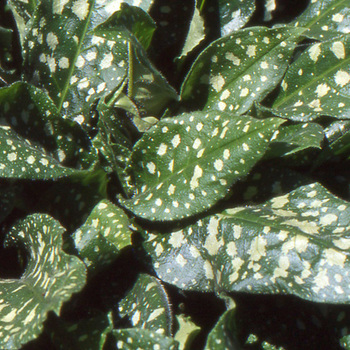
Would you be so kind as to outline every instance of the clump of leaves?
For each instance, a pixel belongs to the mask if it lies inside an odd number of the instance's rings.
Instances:
[[[350,295],[350,185],[349,181],[350,133],[350,35],[349,8],[345,1],[327,0],[298,1],[298,5],[268,1],[256,10],[254,1],[199,0],[188,2],[93,0],[7,0],[0,5],[0,176],[1,236],[0,262],[0,347],[8,349],[54,348],[61,349],[283,349],[338,348],[349,349]]]

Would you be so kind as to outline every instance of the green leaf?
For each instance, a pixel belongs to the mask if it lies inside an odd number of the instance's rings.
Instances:
[[[70,298],[72,294],[81,290],[85,283],[85,268],[83,263],[76,257],[66,254],[62,249],[62,239],[63,227],[55,220],[47,215],[39,214],[34,214],[18,222],[7,236],[7,246],[23,244],[29,255],[29,259],[25,271],[20,279],[0,279],[0,294],[1,298],[0,309],[0,348],[17,349],[22,345],[37,337],[41,331],[48,312],[53,311],[59,315],[62,304]]]
[[[29,21],[32,17],[35,9],[38,5],[39,0],[29,0],[25,1],[17,0],[7,0],[7,3],[11,10],[14,16],[19,34],[21,42],[25,41],[25,36],[27,32],[27,27],[30,26]]]
[[[140,274],[133,288],[128,292],[126,296],[119,304],[119,313],[123,316],[128,316],[133,326],[142,329],[146,329],[165,336],[171,336],[172,326],[173,321],[168,298],[165,290],[159,280],[152,276],[144,274]]]
[[[327,42],[314,44],[300,55],[300,56],[288,69],[281,85],[282,89],[280,93],[272,106],[274,113],[289,119],[299,121],[310,121],[322,115],[326,115],[341,119],[350,119],[350,97],[349,93],[350,73],[350,66],[349,62],[350,52],[350,35],[344,35],[344,36]]]
[[[0,90],[0,123],[4,125],[8,125],[19,134],[34,143],[39,144],[48,152],[49,152],[63,165],[80,168],[89,168],[97,159],[96,151],[91,146],[91,142],[88,136],[77,123],[61,117],[55,105],[45,92],[29,84],[20,82],[16,82],[10,86]]]
[[[181,59],[188,55],[191,51],[203,41],[205,37],[205,30],[204,21],[200,14],[200,10],[198,10],[198,5],[196,0],[194,6],[193,15],[191,20],[190,25],[185,42],[180,55],[179,55],[178,59]]]
[[[305,33],[308,37],[320,40],[329,40],[346,33],[349,33],[350,29],[350,20],[349,22],[350,10],[349,5],[347,0],[312,0],[309,4],[306,10],[290,24],[310,29]]]
[[[84,350],[89,349],[98,350],[102,350],[106,341],[107,334],[111,332],[113,328],[112,315],[111,313],[107,314],[103,314],[87,319],[81,319],[76,322],[67,322],[58,317],[53,317],[49,318],[47,324],[48,332],[56,349],[64,350],[69,349]]]
[[[210,110],[214,109],[242,114],[248,111],[256,101],[260,101],[276,86],[283,76],[299,37],[303,33],[303,29],[297,28],[286,28],[270,29],[263,27],[253,27],[244,29],[217,40],[207,47],[198,57],[191,68],[181,88],[181,97],[185,102],[194,104],[198,101],[204,101],[204,110]]]
[[[131,328],[132,329],[125,328],[127,329],[114,329],[112,332],[113,336],[115,337],[117,349],[129,350],[142,349],[149,349],[172,350],[178,350],[178,344],[173,338],[165,336],[161,334],[151,331],[147,329]]]
[[[176,315],[176,318],[178,325],[179,328],[174,337],[175,340],[179,342],[179,350],[191,350],[196,337],[199,333],[201,329],[201,328],[191,321],[190,317],[186,317],[185,315],[181,314],[180,315]]]
[[[204,211],[226,195],[232,184],[246,176],[259,159],[263,156],[271,136],[283,120],[272,118],[264,120],[259,120],[246,116],[238,117],[222,112],[205,112],[186,113],[173,118],[165,118],[145,133],[135,146],[131,158],[129,166],[133,176],[136,190],[135,195],[130,199],[120,199],[121,204],[138,216],[152,220],[171,220],[184,218]]]
[[[350,335],[347,335],[343,337],[340,340],[340,344],[344,349],[349,350],[350,348]]]
[[[291,125],[283,127],[276,131],[272,140],[269,151],[267,153],[264,158],[266,159],[284,157],[295,154],[303,150],[310,148],[316,148],[321,149],[321,143],[324,139],[324,135],[323,128],[319,125],[315,123],[303,123],[301,124]]]
[[[74,242],[80,256],[90,270],[94,271],[99,270],[103,267],[111,263],[118,255],[120,250],[131,244],[131,232],[128,226],[129,220],[124,211],[107,200],[101,200],[94,208],[86,221],[73,235]]]
[[[255,10],[255,0],[233,0],[229,1],[225,0],[219,0],[219,9],[220,17],[221,35],[223,36],[231,34],[233,32],[237,31],[245,25],[253,14]]]
[[[235,323],[235,312],[234,308],[229,310],[225,311],[209,334],[204,350],[210,350],[214,349],[217,350],[236,349],[240,349],[240,345],[237,339],[236,335],[237,331]]]
[[[0,126],[0,145],[1,149],[0,156],[0,177],[11,179],[19,179],[52,180],[80,173],[81,171],[75,169],[64,167],[55,159],[50,156],[42,149],[30,143],[30,141],[21,137],[8,127],[4,126]]]
[[[165,236],[150,234],[144,246],[151,256],[155,270],[160,279],[186,290],[209,291],[213,290],[271,294],[275,293],[292,294],[315,302],[350,303],[348,278],[350,237],[348,233],[350,226],[350,210],[349,203],[334,196],[319,184],[315,183],[297,189],[287,194],[272,199],[264,204],[250,207],[239,207],[227,210],[219,214],[205,218],[192,225]]]

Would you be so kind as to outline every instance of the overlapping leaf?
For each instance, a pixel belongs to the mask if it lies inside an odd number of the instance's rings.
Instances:
[[[152,257],[155,269],[160,279],[184,289],[206,291],[214,290],[227,291],[242,291],[252,293],[282,293],[293,294],[305,299],[319,302],[340,303],[349,303],[349,253],[350,239],[349,232],[350,226],[349,203],[334,196],[319,184],[314,183],[273,199],[261,205],[249,208],[239,207],[200,220],[196,224],[174,232],[168,236],[149,235],[145,247]]]
[[[282,157],[295,154],[303,150],[311,148],[321,148],[321,143],[324,139],[324,135],[323,128],[319,125],[315,123],[300,123],[302,124],[291,125],[280,128],[275,134],[268,153],[265,158],[276,157]]]
[[[106,341],[107,334],[112,331],[113,327],[112,316],[110,312],[108,315],[103,314],[87,319],[82,319],[76,322],[67,322],[55,316],[50,318],[47,323],[48,332],[56,349],[65,350],[69,349],[84,350],[89,349],[102,350]]]
[[[246,24],[254,12],[255,10],[255,0],[233,0],[229,1],[223,0],[219,0],[219,8],[220,18],[221,36],[228,35],[240,29]]]
[[[282,83],[282,89],[272,107],[275,113],[286,118],[299,121],[311,121],[319,116],[326,115],[341,119],[350,119],[350,113],[350,35],[348,34],[328,42],[314,44],[300,55],[300,56],[288,69]]]
[[[89,267],[89,269],[95,271],[108,264],[116,258],[121,249],[131,244],[131,232],[128,227],[129,221],[123,210],[117,207],[112,203],[107,200],[101,200],[94,208],[86,221],[73,235],[74,242],[80,256]]]
[[[123,329],[114,329],[112,333],[115,339],[115,343],[118,349],[129,350],[134,350],[138,348],[143,349],[150,349],[173,350],[178,350],[178,343],[174,339],[147,329],[129,328]]]
[[[9,126],[15,131],[32,142],[39,144],[62,164],[78,168],[89,168],[97,159],[96,152],[91,145],[90,139],[77,123],[71,121],[60,116],[56,107],[52,101],[45,92],[27,83],[17,82],[5,88],[0,89],[0,124]]]
[[[49,155],[42,149],[30,143],[30,141],[21,137],[8,127],[4,126],[0,126],[0,141],[2,152],[0,152],[0,177],[4,178],[13,179],[52,180],[71,175],[80,173],[81,171],[62,166],[57,160]]]
[[[197,100],[204,101],[204,110],[214,109],[242,114],[250,109],[255,101],[261,101],[279,82],[288,66],[289,61],[299,37],[303,33],[303,29],[297,28],[286,28],[270,29],[263,27],[251,27],[222,38],[214,42],[200,54],[194,63],[182,86],[181,96],[184,101],[194,104]]]
[[[121,199],[121,204],[138,216],[153,220],[171,220],[183,218],[206,210],[226,195],[233,183],[247,175],[250,170],[263,155],[273,133],[284,120],[274,118],[259,120],[246,116],[237,117],[223,112],[196,112],[189,114],[183,114],[173,118],[165,118],[144,134],[134,148],[129,166],[133,174],[136,192],[132,199]]]
[[[63,227],[54,219],[46,215],[34,214],[21,221],[12,229],[7,238],[7,245],[24,244],[29,256],[29,260],[24,273],[20,279],[0,279],[0,347],[6,349],[18,349],[23,344],[37,337],[41,331],[48,312],[53,311],[58,314],[64,301],[68,300],[72,294],[80,291],[85,283],[85,266],[78,258],[66,254],[62,249],[62,239]]]
[[[167,336],[171,336],[172,326],[173,321],[168,298],[165,290],[159,280],[152,276],[144,274],[140,274],[132,289],[128,292],[126,296],[119,304],[119,313],[123,316],[128,316],[133,326],[141,329],[145,329]]]
[[[304,34],[309,37],[321,40],[326,40],[333,39],[337,36],[350,32],[350,8],[347,0],[312,0],[306,10],[294,21],[290,24],[310,29]]]

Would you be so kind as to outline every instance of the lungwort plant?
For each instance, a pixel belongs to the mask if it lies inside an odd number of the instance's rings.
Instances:
[[[292,349],[350,349],[350,46],[350,9],[348,0],[275,1],[229,0],[164,1],[158,0],[9,0],[1,2],[0,53],[0,214],[1,224],[0,273],[0,349],[152,349],[157,350]]]

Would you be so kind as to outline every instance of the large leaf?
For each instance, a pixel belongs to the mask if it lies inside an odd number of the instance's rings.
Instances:
[[[222,112],[195,112],[190,114],[183,114],[173,118],[164,118],[155,126],[145,133],[134,148],[129,165],[135,182],[136,193],[132,199],[121,199],[121,204],[138,216],[153,220],[171,220],[183,218],[206,210],[227,194],[229,188],[238,180],[246,176],[250,170],[263,155],[272,134],[283,121],[275,118],[259,120],[246,116],[238,117]]]
[[[164,236],[150,234],[145,245],[153,260],[153,265],[160,279],[186,290],[211,291],[239,291],[251,293],[274,293],[293,294],[305,299],[319,302],[340,303],[349,303],[349,281],[350,211],[349,203],[334,196],[319,184],[315,183],[301,188],[282,196],[276,197],[264,204],[248,208],[240,207],[227,210],[219,214],[205,218],[193,225]]]
[[[219,0],[219,8],[220,18],[221,34],[222,36],[230,34],[242,28],[248,21],[254,12],[255,10],[255,0],[233,0],[229,1],[225,0]]]
[[[152,276],[144,274],[140,274],[135,284],[125,297],[119,304],[119,313],[123,316],[128,316],[133,326],[142,329],[147,329],[156,333],[168,336],[171,336],[172,326],[173,321],[168,298],[165,290],[159,280]]]
[[[98,270],[107,265],[116,258],[120,250],[131,244],[131,232],[128,226],[129,222],[128,218],[122,210],[107,200],[101,200],[94,208],[86,221],[73,235],[74,242],[80,256],[91,270]]]
[[[297,42],[298,38],[302,33],[304,29],[296,28],[286,28],[270,29],[263,27],[253,27],[239,31],[215,41],[198,56],[186,78],[181,89],[181,96],[184,101],[194,103],[198,101],[204,101],[204,109],[208,110],[215,109],[228,112],[232,111],[242,114],[250,109],[255,101],[261,101],[279,82],[288,66],[289,61]]]
[[[349,21],[350,11],[348,0],[312,0],[306,10],[294,21],[290,24],[310,29],[305,34],[309,37],[321,40],[327,40],[335,38],[337,36],[350,32],[350,19]]]
[[[319,116],[326,115],[342,119],[350,119],[350,33],[337,39],[321,43],[314,44],[300,55],[300,56],[288,69],[282,83],[282,89],[272,107],[275,113],[286,118],[299,121],[311,121]]]
[[[0,294],[1,298],[0,309],[0,347],[6,349],[18,349],[23,344],[37,337],[41,331],[48,312],[53,311],[59,315],[62,304],[70,298],[72,294],[81,290],[85,283],[85,268],[83,263],[76,257],[68,255],[62,250],[62,239],[63,227],[54,219],[46,215],[35,214],[17,223],[7,236],[7,246],[23,244],[29,255],[29,259],[25,271],[20,279],[0,279]]]

